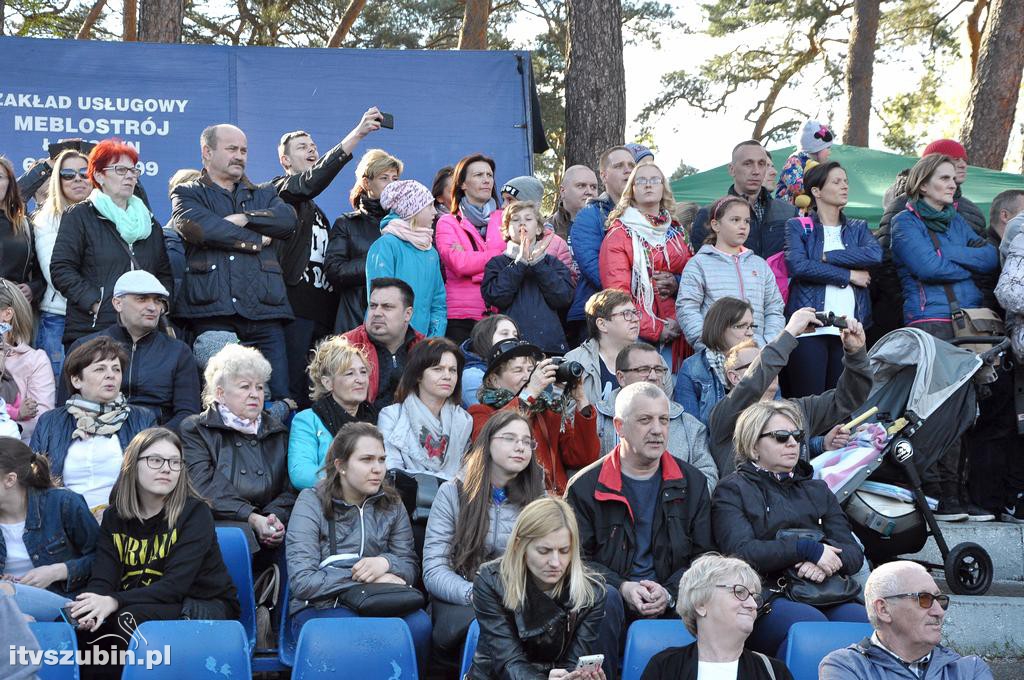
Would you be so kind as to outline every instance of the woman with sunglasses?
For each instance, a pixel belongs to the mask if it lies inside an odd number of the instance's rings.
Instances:
[[[155,275],[168,291],[173,291],[173,280],[161,227],[140,198],[134,195],[140,171],[137,167],[139,153],[132,147],[117,139],[106,139],[90,152],[87,173],[94,188],[87,199],[69,209],[63,216],[53,249],[50,268],[53,285],[68,300],[63,341],[66,348],[80,337],[108,327],[118,320],[111,303],[114,284],[120,275],[130,270],[143,269]]]
[[[676,610],[689,633],[697,639],[688,646],[667,648],[651,658],[640,680],[674,680],[681,678],[728,680],[789,680],[793,677],[783,662],[744,647],[755,625],[762,599],[761,577],[743,560],[708,552],[693,562],[680,579]]]
[[[712,528],[716,543],[723,553],[738,556],[756,569],[766,583],[775,584],[781,579],[797,577],[818,585],[835,576],[853,576],[861,569],[864,555],[836,498],[824,481],[813,479],[811,465],[800,457],[800,448],[805,436],[800,409],[790,401],[759,401],[744,410],[737,421],[734,433],[737,471],[720,482],[714,492],[712,506]],[[771,602],[771,612],[759,618],[747,643],[750,649],[777,656],[784,654],[789,627],[799,621],[867,621],[864,606],[852,600],[823,608],[792,600],[784,594]],[[804,530],[805,536],[798,537],[795,530]]]
[[[40,317],[35,346],[47,352],[55,378],[59,377],[65,356],[63,339],[67,301],[54,285],[50,273],[51,258],[64,212],[69,208],[80,203],[88,198],[92,188],[88,178],[88,157],[78,150],[68,149],[59,154],[53,162],[55,170],[48,180],[48,191],[46,200],[32,216],[35,235],[35,247],[42,274],[47,284],[39,303]]]
[[[34,251],[34,242],[33,231],[27,215],[25,200],[20,192],[13,166],[7,158],[0,156],[0,276],[15,283],[30,303],[35,303],[41,295],[45,286]]]

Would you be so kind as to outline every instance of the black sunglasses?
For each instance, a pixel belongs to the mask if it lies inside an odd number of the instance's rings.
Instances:
[[[73,180],[76,176],[84,179],[88,179],[88,172],[87,168],[82,168],[77,170],[71,169],[63,169],[59,171],[60,178],[64,180]]]
[[[932,604],[937,601],[943,610],[948,610],[950,602],[950,596],[943,594],[936,595],[926,591],[921,592],[896,594],[884,597],[883,599],[916,599],[921,608],[927,609],[931,608]]]
[[[794,430],[777,430],[763,433],[759,435],[759,438],[771,437],[779,444],[786,444],[791,436],[799,445],[804,442],[804,431],[800,429]]]

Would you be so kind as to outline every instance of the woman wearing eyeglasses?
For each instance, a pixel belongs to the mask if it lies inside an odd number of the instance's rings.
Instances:
[[[504,554],[512,528],[522,509],[529,503],[545,494],[542,469],[532,455],[537,445],[527,418],[514,411],[500,411],[488,420],[465,459],[460,477],[443,483],[437,493],[428,518],[423,556],[423,582],[432,599],[434,659],[455,660],[475,613],[472,605],[473,581],[481,565]]]
[[[50,272],[51,258],[63,215],[68,208],[87,199],[92,189],[88,176],[88,156],[76,150],[68,149],[59,154],[53,162],[55,170],[48,180],[48,192],[46,200],[32,216],[35,235],[35,249],[42,273],[47,285],[39,302],[40,316],[35,346],[48,354],[55,378],[59,377],[65,354],[62,340],[65,326],[66,300],[53,284]]]
[[[675,205],[665,174],[653,162],[635,166],[618,203],[606,220],[607,232],[601,246],[599,268],[603,287],[629,291],[640,314],[640,338],[659,347],[674,373],[683,359],[691,353],[676,319],[674,303],[679,286],[679,277],[692,254],[682,230],[672,216]]]
[[[859,571],[865,557],[836,498],[824,481],[813,479],[810,464],[800,458],[800,445],[805,436],[800,409],[790,401],[761,401],[745,409],[739,417],[734,431],[737,471],[721,481],[714,492],[712,506],[712,527],[715,540],[722,552],[744,559],[770,584],[800,578],[817,585],[835,577],[851,577]],[[790,625],[799,621],[867,621],[864,606],[852,600],[860,595],[857,587],[847,601],[831,606],[817,606],[790,599],[787,593],[771,601],[772,611],[759,619],[747,643],[748,648],[778,657],[783,654]]]
[[[680,579],[676,610],[690,634],[697,640],[689,645],[665,649],[652,657],[640,680],[675,680],[679,678],[694,678],[698,680],[790,680],[792,676],[785,664],[777,659],[743,648],[754,627],[762,597],[762,586],[760,576],[743,560],[708,552],[693,562]]]
[[[86,200],[72,207],[63,215],[50,262],[50,270],[53,286],[68,300],[63,341],[66,348],[80,337],[103,329],[117,322],[117,315],[111,304],[114,283],[121,274],[131,270],[142,269],[154,274],[168,291],[173,291],[173,279],[160,225],[139,198],[133,195],[140,172],[137,168],[138,154],[134,148],[116,139],[108,139],[99,143],[89,155],[87,174],[94,188]]]
[[[506,410],[522,413],[529,420],[535,445],[535,458],[543,470],[546,488],[550,493],[560,495],[564,492],[569,478],[568,470],[589,465],[600,456],[600,444],[596,430],[596,412],[587,398],[582,379],[571,386],[556,381],[557,365],[552,359],[545,359],[539,348],[525,341],[504,340],[493,347],[488,358],[488,365],[479,394],[479,402],[468,409],[473,419],[473,436],[479,436],[487,422],[496,414]],[[553,386],[560,391],[548,390]]]

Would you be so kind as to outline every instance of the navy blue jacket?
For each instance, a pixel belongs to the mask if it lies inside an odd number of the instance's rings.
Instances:
[[[68,411],[65,405],[42,414],[31,437],[30,448],[35,452],[46,455],[50,459],[51,472],[56,477],[61,476],[76,424],[75,419]],[[122,450],[125,449],[134,436],[145,429],[156,426],[155,415],[148,408],[133,406],[129,408],[129,414],[117,434]]]
[[[244,178],[229,192],[213,182],[205,172],[198,180],[178,185],[172,192],[172,218],[186,243],[186,266],[176,314],[183,318],[200,318],[222,316],[236,316],[249,320],[290,320],[294,317],[287,297],[278,248],[263,245],[262,236],[285,240],[294,234],[297,218],[294,209],[283,201],[272,186],[257,187]],[[247,227],[239,227],[223,217],[243,212],[249,219]]]
[[[567,315],[568,321],[585,320],[585,304],[593,294],[602,290],[599,262],[600,250],[605,233],[605,222],[614,205],[607,193],[603,193],[598,197],[593,199],[577,213],[570,228],[568,244],[580,272],[572,304]]]
[[[683,363],[678,374],[673,399],[684,407],[684,411],[695,417],[707,427],[711,411],[718,402],[726,397],[725,387],[711,368],[706,356],[707,349],[704,349],[687,358]]]
[[[797,214],[796,207],[785,201],[773,198],[767,189],[762,188],[758,201],[767,208],[763,220],[759,220],[756,214],[751,211],[750,230],[744,245],[756,254],[765,259],[783,250],[785,243],[785,223]],[[710,206],[705,206],[700,209],[696,215],[691,233],[691,241],[694,251],[698,251],[703,244],[708,232],[708,227]],[[738,195],[733,185],[728,188],[728,195]]]
[[[805,229],[798,218],[789,219],[786,224],[785,259],[791,280],[786,311],[787,317],[798,309],[808,306],[823,312],[826,286],[831,285],[843,288],[850,286],[850,270],[866,270],[881,263],[882,248],[871,233],[866,221],[857,219],[847,220],[843,215],[840,234],[845,249],[824,252],[824,231],[820,219],[812,212],[813,229]],[[871,304],[868,289],[854,286],[855,316],[867,329],[871,324]]]
[[[568,307],[573,297],[571,274],[566,266],[554,256],[547,254],[538,262],[531,266],[521,262],[517,263],[503,253],[494,257],[486,264],[481,285],[481,294],[486,304],[494,307],[514,320],[519,329],[519,337],[538,346],[544,353],[561,355],[570,349],[565,338],[558,312]]]
[[[95,337],[108,336],[119,342],[127,351],[129,358],[127,369],[123,372],[122,391],[130,404],[147,407],[154,412],[160,425],[177,431],[183,419],[201,411],[199,372],[193,353],[185,343],[160,331],[151,332],[135,343],[123,325],[117,324],[98,332],[80,339],[72,346],[72,350],[80,344]],[[62,381],[59,387],[57,403],[64,403],[68,397],[66,384]]]
[[[24,531],[22,539],[34,567],[63,563],[67,565],[68,577],[65,582],[55,582],[47,589],[64,597],[72,598],[85,586],[91,573],[99,527],[81,495],[65,488],[38,489],[30,488],[27,494],[27,507]],[[4,571],[7,555],[7,547],[0,533],[0,574]]]
[[[892,219],[892,249],[903,292],[905,322],[948,321],[951,317],[949,301],[943,284],[949,284],[961,308],[980,307],[984,298],[973,279],[973,275],[995,271],[999,265],[998,250],[984,239],[977,236],[961,215],[956,213],[947,232],[936,234],[941,249],[936,250],[924,222],[909,207]]]

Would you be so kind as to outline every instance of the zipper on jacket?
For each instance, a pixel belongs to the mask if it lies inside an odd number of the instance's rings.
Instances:
[[[101,286],[100,291],[100,298],[97,307],[96,311],[93,315],[93,319],[91,327],[94,328],[96,327],[99,313],[101,308],[103,299],[104,299],[105,287]]]
[[[129,360],[128,387],[128,398],[130,399],[132,395],[132,380],[134,363],[134,359],[137,349],[137,342],[133,340],[131,353]]]
[[[360,542],[359,555],[362,559],[365,546],[365,536],[364,513],[365,499],[362,505],[357,506],[360,517]]]
[[[739,258],[736,254],[731,256],[737,273],[739,288],[740,299],[746,300],[746,298],[742,272],[740,266]]]

